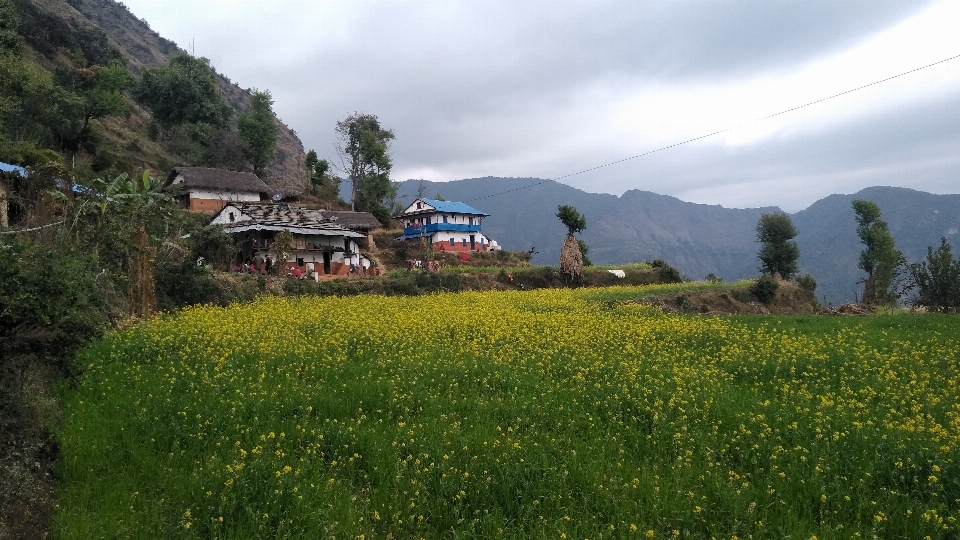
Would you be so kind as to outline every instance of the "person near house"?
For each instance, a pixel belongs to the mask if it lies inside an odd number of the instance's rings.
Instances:
[[[259,274],[264,266],[264,259],[262,255],[258,252],[254,258],[253,261],[254,268],[256,273]]]
[[[302,272],[299,266],[294,266],[292,270],[292,276],[296,279],[302,279]]]
[[[268,254],[265,259],[265,272],[266,274],[270,274],[273,266],[274,264],[272,256]]]

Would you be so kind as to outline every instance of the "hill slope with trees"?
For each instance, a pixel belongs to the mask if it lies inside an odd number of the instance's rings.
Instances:
[[[237,134],[237,119],[251,113],[252,90],[243,90],[200,58],[195,60],[212,78],[217,99],[225,105],[227,114],[220,125],[190,123],[158,126],[156,111],[145,105],[140,87],[145,73],[167,66],[175,57],[189,55],[155,32],[120,3],[113,0],[0,0],[6,32],[14,34],[15,48],[7,48],[1,70],[0,94],[6,103],[0,110],[0,160],[32,167],[58,158],[80,180],[126,172],[134,175],[147,168],[164,172],[174,165],[198,165],[250,171],[258,166],[246,156],[247,145]],[[269,184],[302,190],[308,183],[303,145],[294,132],[274,117],[278,126],[276,147],[269,157],[264,178]],[[104,77],[112,66],[119,66],[128,75],[125,80]],[[105,91],[114,91],[107,101]]]

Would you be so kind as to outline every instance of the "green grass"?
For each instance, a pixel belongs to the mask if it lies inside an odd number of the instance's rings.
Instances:
[[[597,289],[588,297],[594,300],[601,301],[625,301],[666,294],[699,292],[700,291],[723,290],[748,287],[753,281],[748,279],[733,283],[702,281],[654,285],[640,288],[634,287],[612,287]]]
[[[60,538],[630,538],[745,538],[956,537],[960,515],[960,403],[956,390],[960,377],[960,325],[950,316],[830,317],[670,317],[641,304],[599,301],[595,288],[401,297],[271,299],[225,308],[196,308],[99,341],[82,355],[87,374],[75,390],[62,390],[67,413],[61,434],[63,489],[56,518]],[[666,285],[618,291],[626,299],[662,292]]]

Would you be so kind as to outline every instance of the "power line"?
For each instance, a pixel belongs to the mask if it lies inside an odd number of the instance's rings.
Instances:
[[[534,187],[549,182],[571,177],[611,166],[700,140],[758,122],[772,118],[851,93],[873,86],[931,67],[959,58],[960,54],[945,59],[867,84],[775,113],[730,127],[649,151],[611,162],[554,178],[545,180],[529,185],[501,192],[465,200],[469,202],[492,197]]]

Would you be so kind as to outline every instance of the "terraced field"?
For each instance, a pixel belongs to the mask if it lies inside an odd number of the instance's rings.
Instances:
[[[667,315],[649,306],[609,300],[656,293],[656,286],[642,288],[555,290],[442,294],[418,297],[272,298],[226,308],[198,307],[110,336],[86,350],[82,358],[86,374],[77,389],[63,389],[67,414],[61,433],[63,490],[56,518],[62,538],[136,537],[141,538],[742,538],[957,537],[960,514],[960,325],[955,317],[907,315],[862,318],[800,317],[727,318]]]

